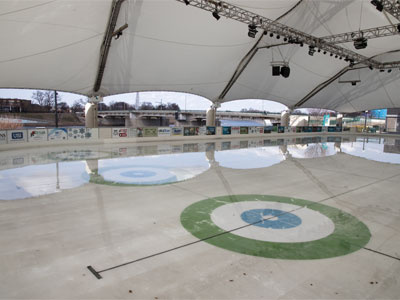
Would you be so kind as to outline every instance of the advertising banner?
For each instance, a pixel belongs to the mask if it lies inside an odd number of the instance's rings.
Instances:
[[[310,126],[304,126],[303,128],[303,132],[312,132],[312,127]]]
[[[240,127],[240,134],[248,134],[249,132],[249,128],[247,127]]]
[[[240,127],[238,126],[235,126],[231,127],[231,134],[234,135],[239,135],[240,133]]]
[[[112,131],[112,138],[128,138],[128,128],[113,128]]]
[[[259,133],[258,128],[258,127],[251,126],[253,127],[249,127],[249,134],[250,134],[254,135]]]
[[[198,135],[199,131],[199,128],[197,127],[184,127],[184,136],[194,136]]]
[[[284,133],[285,131],[285,127],[283,126],[278,126],[278,133]]]
[[[47,134],[47,129],[30,129],[32,130],[28,130],[28,141],[31,142],[36,142],[47,141],[48,133]]]
[[[205,127],[199,127],[199,135],[206,135],[207,133],[207,128]]]
[[[268,133],[268,134],[272,132],[273,127],[271,126],[265,126],[264,129],[264,133]]]
[[[7,132],[5,131],[0,131],[0,144],[6,144],[7,142]]]
[[[144,128],[143,131],[143,136],[146,137],[157,137],[158,133],[158,128],[152,128],[148,127],[150,128]]]
[[[216,127],[214,126],[207,126],[206,129],[206,134],[209,135],[215,135],[216,133]]]
[[[135,128],[128,128],[128,137],[131,138],[136,138],[137,136],[137,129]]]
[[[9,130],[8,133],[8,143],[23,142],[27,142],[27,131],[25,130]]]
[[[167,127],[162,127],[158,128],[158,135],[159,137],[164,136],[171,136],[171,128]]]
[[[68,139],[71,140],[81,140],[94,139],[98,139],[98,129],[96,128],[90,128],[81,127],[77,128],[68,128]]]
[[[222,134],[225,135],[230,135],[231,133],[231,127],[222,127]]]
[[[171,135],[174,136],[182,136],[183,134],[183,129],[180,127],[175,127],[171,128]]]
[[[263,134],[264,132],[264,128],[262,127],[257,127],[257,133],[259,134]]]
[[[66,128],[51,128],[53,129],[48,129],[48,140],[51,141],[58,141],[67,140],[68,138],[68,132]]]

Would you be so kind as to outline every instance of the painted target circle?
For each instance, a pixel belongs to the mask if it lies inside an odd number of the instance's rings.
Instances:
[[[363,223],[353,216],[336,208],[322,204],[300,199],[263,195],[232,195],[206,199],[195,203],[186,208],[181,215],[181,222],[185,229],[198,238],[216,246],[229,250],[249,255],[283,259],[316,259],[334,257],[348,254],[358,250],[367,244],[371,236],[368,227]]]
[[[131,166],[127,167],[116,167],[106,168],[99,171],[99,176],[100,174],[103,181],[102,183],[110,183],[126,185],[157,185],[161,184],[172,183],[178,181],[177,176],[167,168],[163,168],[148,166]]]

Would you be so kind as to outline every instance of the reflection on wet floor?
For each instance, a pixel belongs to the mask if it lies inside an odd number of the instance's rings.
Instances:
[[[380,162],[400,164],[400,140],[389,138],[363,138],[334,136],[336,137],[313,137],[282,139],[225,140],[194,143],[163,143],[147,145],[128,144],[110,145],[73,146],[60,148],[56,147],[14,151],[6,151],[0,152],[0,200],[20,199],[55,193],[61,190],[74,188],[89,182],[99,184],[122,185],[157,185],[177,182],[190,179],[203,173],[211,167],[222,167],[234,169],[244,169],[265,168],[280,163],[289,157],[293,159],[304,159],[330,156],[340,152]]]

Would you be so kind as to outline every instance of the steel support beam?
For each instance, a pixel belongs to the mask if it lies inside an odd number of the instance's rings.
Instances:
[[[399,35],[400,23],[395,25],[390,25],[356,31],[338,34],[323,37],[319,38],[326,42],[332,44],[338,44],[342,43],[353,42],[355,39],[365,37],[363,38],[370,39],[384,37],[388,36]]]
[[[400,21],[400,3],[396,0],[381,0],[380,2],[382,3],[383,7],[384,10]]]
[[[93,90],[94,94],[98,92],[101,86],[102,81],[106,65],[110,47],[115,28],[120,10],[122,3],[126,0],[113,0],[109,19],[105,35],[101,48],[100,58],[99,65],[95,82]]]
[[[334,43],[325,40],[308,34],[270,19],[246,10],[223,1],[209,0],[175,0],[188,5],[193,6],[230,19],[250,25],[251,24],[264,31],[280,35],[287,38],[290,43],[298,44],[303,43],[344,58],[346,58],[356,64],[359,63],[378,69],[390,68],[394,66],[394,64],[389,65],[380,62],[339,46]]]

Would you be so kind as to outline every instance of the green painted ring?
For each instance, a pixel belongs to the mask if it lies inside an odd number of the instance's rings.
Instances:
[[[352,215],[335,208],[326,205],[305,200],[285,197],[266,195],[231,195],[205,199],[188,206],[181,214],[181,222],[184,228],[197,238],[218,247],[244,254],[255,256],[280,259],[290,259],[297,260],[330,258],[345,255],[357,251],[366,245],[370,239],[371,235],[367,226]],[[330,218],[334,224],[335,228],[333,233],[321,239],[307,242],[285,243],[261,241],[243,237],[225,231],[213,223],[211,219],[211,213],[220,206],[236,202],[251,201],[257,201],[261,201],[278,202],[292,204],[314,210]]]

